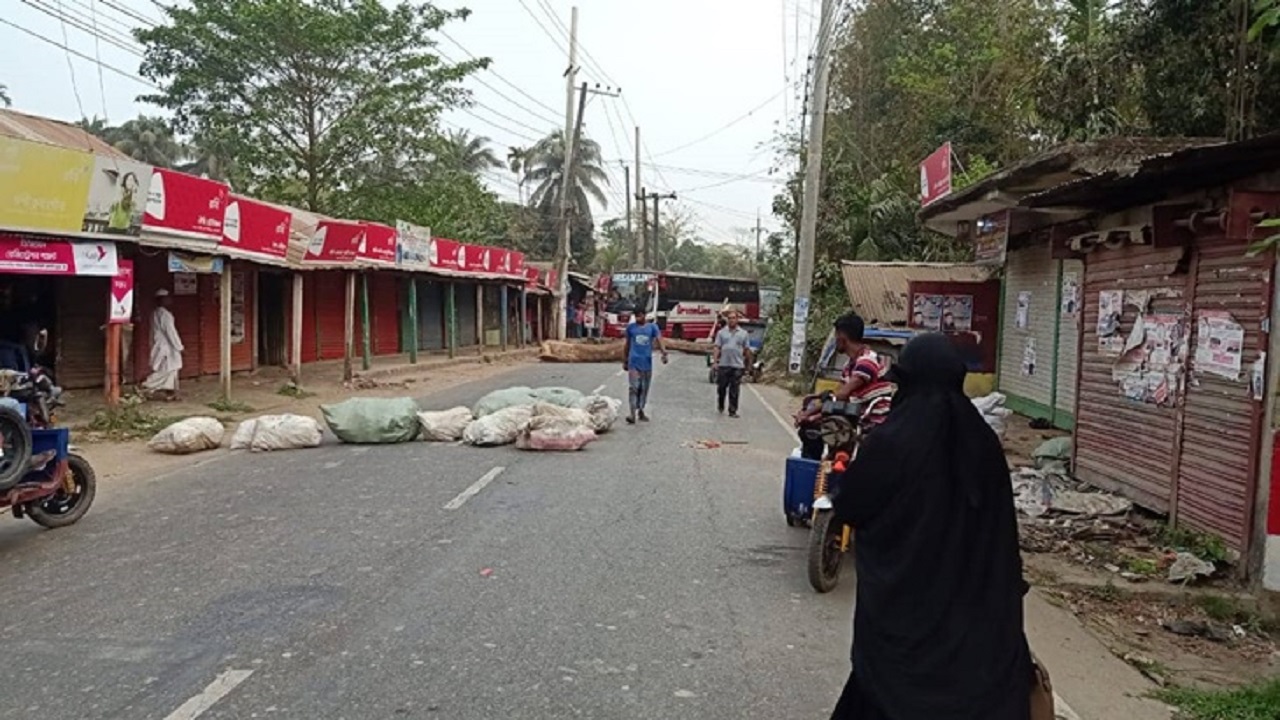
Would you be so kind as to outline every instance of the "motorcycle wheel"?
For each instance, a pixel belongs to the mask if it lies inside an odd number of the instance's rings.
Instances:
[[[3,454],[0,458],[0,492],[7,491],[16,485],[26,476],[32,455],[32,443],[30,427],[21,414],[13,408],[0,406],[0,441],[3,447]]]
[[[840,549],[842,532],[842,524],[834,522],[832,511],[818,512],[812,523],[810,530],[808,558],[808,577],[811,585],[818,593],[826,593],[832,591],[838,583],[842,554]]]
[[[44,527],[52,529],[69,526],[82,518],[92,504],[96,495],[96,475],[89,462],[80,456],[72,454],[68,456],[68,471],[75,489],[70,493],[62,488],[53,496],[31,503],[26,510],[33,521]]]

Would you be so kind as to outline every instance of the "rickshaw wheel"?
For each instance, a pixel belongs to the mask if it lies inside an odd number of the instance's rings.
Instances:
[[[83,457],[73,454],[68,456],[68,471],[74,488],[71,492],[61,489],[54,495],[29,505],[27,511],[32,520],[43,527],[54,529],[71,525],[81,519],[88,510],[96,495],[96,475],[90,464]]]
[[[834,522],[832,511],[818,512],[811,525],[808,558],[808,575],[811,586],[819,593],[831,592],[838,584],[842,554],[840,549],[843,527],[842,523]]]

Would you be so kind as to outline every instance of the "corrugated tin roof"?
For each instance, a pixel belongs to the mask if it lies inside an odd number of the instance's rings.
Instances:
[[[909,283],[914,281],[937,282],[980,282],[990,278],[992,270],[985,266],[955,263],[861,262],[843,261],[842,273],[852,309],[860,315],[869,326],[892,327],[905,327],[909,321],[908,304]]]
[[[0,109],[0,135],[95,153],[101,155],[119,157],[127,157],[109,144],[76,125],[6,109]]]

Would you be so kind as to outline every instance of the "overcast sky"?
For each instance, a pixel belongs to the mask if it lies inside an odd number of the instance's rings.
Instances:
[[[778,226],[768,209],[781,177],[771,150],[762,147],[783,124],[797,125],[799,117],[798,87],[816,28],[817,0],[579,0],[580,81],[621,88],[621,98],[591,96],[585,116],[585,131],[602,146],[611,170],[610,202],[600,218],[622,215],[624,180],[619,160],[634,166],[634,126],[641,126],[643,182],[650,190],[676,191],[682,207],[697,215],[705,238],[713,243],[739,239],[742,229],[754,226],[757,209],[767,230]],[[113,124],[156,109],[133,100],[151,88],[136,76],[140,58],[127,29],[162,18],[152,0],[0,0],[0,82],[8,86],[14,109],[71,121],[83,115],[106,115]],[[501,159],[511,146],[526,146],[564,121],[566,52],[571,0],[438,0],[442,7],[468,6],[474,11],[469,21],[447,25],[438,50],[457,62],[471,54],[493,58],[492,68],[466,81],[477,102],[470,110],[448,112],[444,124],[490,137]],[[494,172],[486,180],[497,193],[515,200],[516,186],[511,173]],[[42,6],[98,28],[100,39],[31,6]],[[79,58],[23,31],[69,46],[90,59]]]

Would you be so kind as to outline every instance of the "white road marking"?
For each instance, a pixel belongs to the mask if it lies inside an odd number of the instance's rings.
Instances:
[[[1055,690],[1054,695],[1055,714],[1058,720],[1082,720],[1080,716],[1062,699]]]
[[[476,495],[481,491],[499,475],[506,469],[502,466],[498,466],[493,468],[454,498],[450,502],[443,506],[443,510],[456,510],[460,508],[472,497]]]
[[[615,376],[620,376],[624,375],[628,371],[624,370],[620,370],[615,373]]]
[[[773,408],[771,404],[767,402],[761,393],[752,384],[747,384],[746,386],[777,421],[788,435],[794,435],[794,423],[787,420]]]
[[[606,388],[606,384],[601,384],[590,392],[589,394],[593,395],[597,395]]]
[[[227,670],[218,676],[198,694],[188,700],[168,715],[164,720],[193,720],[201,715],[247,679],[255,671],[251,670]]]

